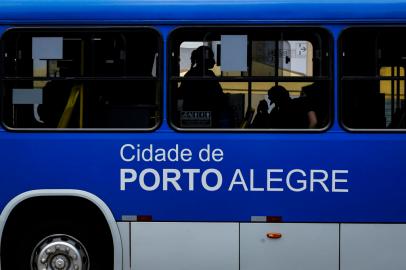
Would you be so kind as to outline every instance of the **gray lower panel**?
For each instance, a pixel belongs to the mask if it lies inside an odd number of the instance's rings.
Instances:
[[[395,270],[406,269],[406,224],[341,224],[341,244],[340,248],[341,256],[341,270]]]
[[[245,223],[241,225],[241,266],[241,270],[339,270],[339,224],[291,224],[287,223],[275,224],[265,224]],[[275,235],[280,234],[281,238],[270,238],[266,235],[271,233]]]
[[[238,223],[154,223],[149,222],[145,223],[138,222],[131,224],[131,264],[132,270],[224,270],[239,270],[239,245],[238,241],[239,235],[239,227]]]

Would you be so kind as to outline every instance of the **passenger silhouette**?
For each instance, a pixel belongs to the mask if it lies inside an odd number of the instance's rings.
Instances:
[[[291,99],[288,91],[282,86],[277,85],[271,88],[268,92],[268,96],[271,102],[275,104],[275,108],[271,111],[270,116],[270,128],[295,128],[299,129],[310,128],[315,128],[317,124],[317,118],[314,111],[310,107],[307,100],[304,96],[300,98],[295,99]]]
[[[273,103],[275,106],[271,111],[269,116],[270,122],[269,126],[272,128],[291,128],[293,120],[293,116],[291,100],[289,93],[284,87],[277,85],[272,87],[272,88],[268,90],[268,97],[272,105]]]
[[[268,112],[268,104],[266,100],[261,100],[258,105],[257,110],[257,112],[252,124],[252,127],[255,128],[268,128],[270,125],[270,115]]]
[[[406,128],[406,113],[404,109],[403,108],[401,109],[398,108],[393,115],[391,123],[388,126],[389,129],[402,129]]]
[[[298,123],[300,128],[316,128],[318,123],[318,118],[316,112],[314,108],[315,104],[313,104],[314,102],[311,98],[309,93],[308,88],[303,88],[301,92],[301,94],[299,98],[293,100],[293,101],[299,112],[299,116]]]
[[[47,83],[43,88],[43,104],[41,104],[39,112],[44,123],[44,127],[49,128],[56,128],[61,118],[67,104],[71,90],[74,84],[70,81],[52,80]]]
[[[308,112],[314,112],[314,116],[310,115],[311,118],[309,122],[309,128],[320,128],[324,127],[328,125],[329,119],[329,104],[328,99],[329,101],[328,95],[329,97],[328,91],[325,91],[327,87],[324,82],[314,82],[313,84],[306,86],[302,88],[300,100],[304,101],[305,106],[306,104]]]
[[[224,114],[226,106],[226,97],[219,82],[214,80],[205,80],[204,78],[216,77],[214,73],[211,69],[215,66],[214,54],[210,47],[206,46],[200,46],[191,53],[191,68],[185,75],[186,78],[195,77],[203,78],[203,80],[191,80],[182,82],[180,88],[180,94],[183,99],[182,111],[210,111],[212,116],[212,127],[220,127],[221,118]]]

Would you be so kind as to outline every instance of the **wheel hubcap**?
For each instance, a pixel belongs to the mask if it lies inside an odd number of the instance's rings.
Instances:
[[[40,241],[34,250],[31,259],[31,268],[34,270],[89,270],[89,261],[87,252],[83,245],[76,239],[67,235],[51,235]]]

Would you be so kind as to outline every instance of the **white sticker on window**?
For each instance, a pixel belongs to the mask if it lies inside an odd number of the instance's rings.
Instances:
[[[32,59],[50,60],[54,60],[63,59],[63,38],[61,37],[33,37],[32,40]]]
[[[32,89],[13,89],[13,93],[12,100],[13,104],[17,105],[18,104],[42,104],[43,102],[43,93],[42,89],[36,88]]]
[[[248,44],[246,35],[221,35],[221,70],[226,72],[235,71],[247,71],[247,52]]]

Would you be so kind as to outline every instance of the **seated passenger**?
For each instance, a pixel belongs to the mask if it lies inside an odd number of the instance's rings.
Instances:
[[[257,112],[252,124],[252,128],[269,128],[270,122],[270,116],[268,112],[268,104],[266,100],[261,100],[258,105],[257,110]]]
[[[316,128],[318,123],[318,119],[317,117],[316,110],[315,110],[307,90],[309,88],[304,88],[301,92],[301,94],[299,98],[293,100],[296,105],[298,108],[300,115],[301,119],[299,119],[299,125],[303,128]]]
[[[271,88],[268,92],[268,96],[271,101],[271,104],[275,104],[275,108],[271,111],[270,116],[270,127],[273,128],[282,128],[280,129],[289,128],[303,129],[306,128],[315,128],[317,124],[317,118],[314,111],[310,107],[307,102],[307,100],[303,97],[295,99],[291,99],[288,91],[283,87],[278,85]]]
[[[226,97],[218,81],[210,80],[182,81],[180,88],[180,95],[183,100],[182,111],[210,111],[212,118],[212,127],[219,127],[224,127],[224,117],[226,114]],[[215,66],[214,54],[210,47],[206,46],[200,46],[191,53],[191,68],[185,75],[185,77],[215,77],[214,73],[211,69]]]
[[[403,108],[401,109],[398,108],[393,115],[391,123],[388,126],[389,129],[404,129],[406,126],[406,112]]]
[[[67,81],[53,80],[55,81],[50,81],[44,86],[43,91],[43,104],[39,107],[40,111],[39,111],[41,118],[44,122],[44,127],[49,128],[57,128],[58,124],[60,121],[68,101],[73,85],[72,81]]]
[[[328,86],[326,82],[322,82],[318,81],[310,85],[304,86],[301,93],[309,107],[309,111],[314,111],[317,123],[315,128],[322,128],[327,126],[330,120],[330,115],[329,113],[330,109],[329,96]]]
[[[270,99],[271,105],[274,104],[274,108],[271,110],[269,120],[270,118],[270,122],[269,127],[272,128],[288,128],[292,127],[293,118],[292,115],[293,111],[292,110],[291,97],[290,99],[289,93],[284,87],[277,85],[272,87],[272,88],[268,90],[268,98]]]

